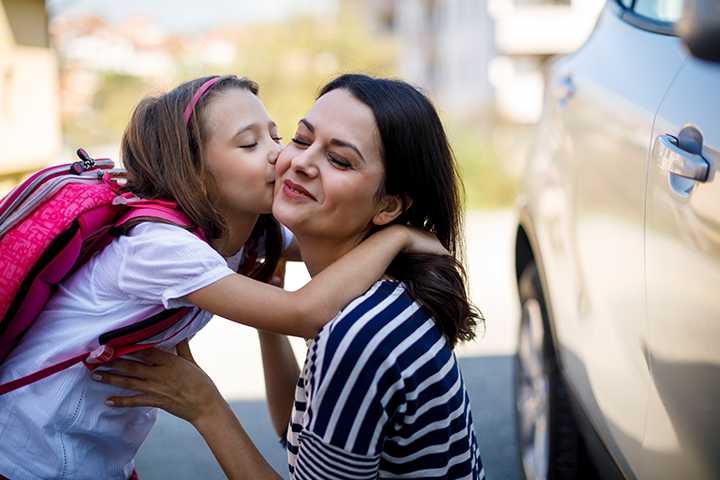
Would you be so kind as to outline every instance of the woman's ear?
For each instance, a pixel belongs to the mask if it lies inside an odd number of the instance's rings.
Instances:
[[[386,195],[381,204],[381,209],[372,217],[372,223],[377,226],[381,226],[386,225],[393,221],[412,205],[412,198],[406,195]]]

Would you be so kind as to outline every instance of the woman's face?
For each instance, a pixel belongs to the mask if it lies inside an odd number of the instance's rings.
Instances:
[[[279,156],[277,163],[275,198],[272,211],[276,219],[290,228],[300,241],[307,243],[314,238],[337,249],[354,246],[361,240],[364,232],[375,223],[384,223],[376,218],[384,203],[377,200],[377,194],[384,179],[384,166],[380,154],[380,140],[372,110],[345,90],[339,89],[330,92],[319,98],[305,117],[299,122],[296,134]]]
[[[231,89],[220,94],[207,106],[205,119],[209,132],[205,142],[205,154],[215,181],[215,192],[221,207],[228,216],[234,217],[247,215],[252,216],[270,212],[272,203],[275,178],[275,162],[282,146],[278,137],[277,128],[259,98],[249,91],[238,89]]]

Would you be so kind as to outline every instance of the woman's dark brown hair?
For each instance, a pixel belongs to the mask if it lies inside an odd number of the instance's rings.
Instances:
[[[137,106],[124,133],[121,144],[121,161],[128,174],[125,189],[142,198],[170,200],[177,202],[179,208],[209,240],[223,240],[227,234],[228,222],[214,195],[215,188],[214,179],[204,155],[204,145],[211,131],[205,112],[214,101],[222,101],[222,93],[234,89],[244,90],[258,96],[258,85],[252,80],[227,76],[220,79],[200,97],[186,125],[184,118],[184,112],[196,91],[212,77],[199,78],[182,84],[164,95],[147,97]],[[269,281],[277,263],[282,245],[281,230],[278,224],[270,214],[261,216],[251,237],[256,238],[266,234],[266,260],[250,276],[262,281]]]
[[[412,204],[393,222],[424,228],[434,233],[452,255],[446,256],[399,254],[388,269],[388,274],[405,283],[408,291],[435,321],[437,326],[446,336],[451,349],[460,341],[474,339],[476,325],[484,321],[481,314],[469,301],[465,270],[458,258],[463,259],[463,210],[464,192],[458,175],[456,163],[437,112],[431,102],[416,88],[405,82],[389,79],[378,79],[363,75],[347,74],[335,79],[322,88],[319,97],[335,89],[344,89],[371,108],[374,114],[382,145],[381,155],[385,168],[385,181],[380,192],[412,199]]]

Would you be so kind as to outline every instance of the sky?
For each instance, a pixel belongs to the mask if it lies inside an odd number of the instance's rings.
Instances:
[[[337,8],[337,0],[155,0],[46,0],[47,11],[52,16],[63,13],[94,13],[100,15],[109,23],[116,23],[132,15],[140,13],[148,15],[158,23],[171,30],[203,29],[230,24],[255,23],[279,21],[297,15],[323,15],[332,14]]]

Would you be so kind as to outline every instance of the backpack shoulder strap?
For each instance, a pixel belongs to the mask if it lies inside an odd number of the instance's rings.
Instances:
[[[166,340],[145,344],[134,343],[151,337],[174,325],[192,310],[192,307],[184,307],[171,310],[167,310],[140,323],[144,325],[142,329],[133,331],[126,326],[127,332],[116,331],[120,333],[112,335],[116,332],[111,332],[100,337],[100,347],[92,352],[86,352],[7,383],[0,385],[0,395],[10,392],[50,376],[81,362],[90,370],[124,355],[144,349],[153,347]],[[183,331],[199,313],[199,309],[191,321],[167,340],[174,337]]]
[[[193,223],[188,217],[177,208],[176,202],[160,200],[154,200],[141,199],[137,200],[130,200],[125,204],[129,207],[127,211],[114,225],[109,233],[113,236],[125,235],[128,229],[128,224],[135,225],[135,223],[130,223],[132,219],[149,218],[160,219],[187,229],[203,241],[207,242],[207,239],[200,228],[190,229]]]

